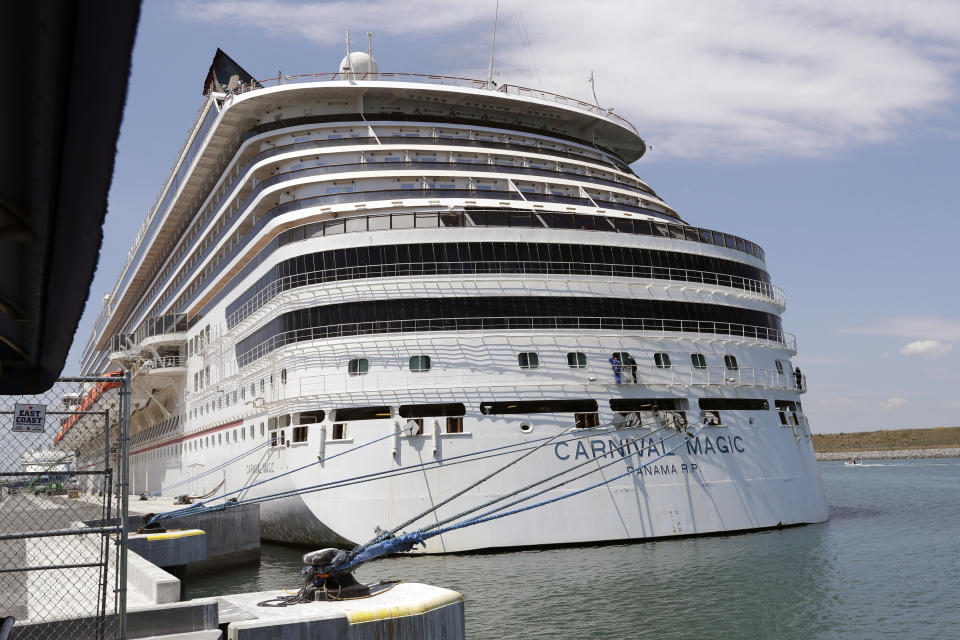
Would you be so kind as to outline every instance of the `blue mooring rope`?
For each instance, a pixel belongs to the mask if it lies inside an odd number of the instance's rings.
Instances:
[[[403,428],[384,436],[335,454],[324,459],[309,463],[288,471],[223,494],[214,499],[220,500],[234,494],[239,493],[260,485],[280,478],[321,463],[321,462],[335,458],[371,445],[375,443],[395,436],[402,432]],[[206,500],[181,509],[154,515],[148,522],[147,525],[167,519],[187,515],[192,515],[208,510]],[[238,506],[245,503],[236,502],[217,505],[217,510],[233,506]],[[266,444],[272,444],[269,440]]]
[[[549,487],[512,503],[498,507],[476,517],[432,531],[422,529],[402,534],[397,537],[358,547],[342,558],[335,558],[335,563],[322,569],[323,574],[334,575],[347,573],[363,563],[390,553],[399,553],[412,550],[417,544],[426,546],[426,540],[445,533],[527,511],[575,496],[605,485],[626,476],[639,473],[642,469],[660,460],[686,444],[686,439],[682,438],[678,444],[660,455],[635,468],[592,485],[523,507],[507,511],[502,510],[543,494],[554,487]],[[694,438],[708,425],[705,419],[697,430],[689,437]]]
[[[506,449],[525,450],[519,448],[525,445],[552,439],[556,436],[547,436],[518,443],[510,444],[443,459],[426,462],[390,470],[375,472],[329,482],[247,499],[213,505],[208,505],[211,500],[219,500],[229,495],[240,492],[283,476],[309,467],[320,462],[311,463],[281,474],[216,497],[181,509],[156,515],[148,521],[148,525],[168,518],[218,511],[247,504],[252,504],[332,488],[416,472],[426,467],[443,465],[448,466],[507,454]],[[402,430],[352,448],[324,459],[324,461],[349,453],[402,432]],[[592,437],[592,433],[559,441],[565,442]],[[504,453],[492,453],[500,451]]]
[[[220,470],[241,459],[253,453],[270,445],[270,441],[267,441],[224,462],[210,469],[204,471],[196,475],[172,484],[168,486],[152,491],[148,495],[154,496],[174,488],[181,486],[215,472]]]

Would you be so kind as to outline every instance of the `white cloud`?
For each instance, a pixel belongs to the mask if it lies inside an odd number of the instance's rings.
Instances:
[[[945,342],[960,341],[960,319],[931,316],[901,316],[887,319],[877,324],[860,327],[842,328],[839,333],[853,334],[904,337],[919,340],[936,340]]]
[[[951,352],[953,348],[951,344],[935,340],[920,340],[918,341],[910,342],[900,349],[900,354],[909,357],[920,357],[928,359],[937,359],[943,357]]]
[[[898,408],[902,406],[907,403],[907,399],[900,397],[891,397],[880,404],[880,409],[885,412],[893,410]]]
[[[604,2],[569,0],[565,2],[530,2],[501,8],[497,63],[504,83],[530,84],[578,98],[590,99],[586,76],[594,69],[600,102],[635,122],[659,155],[731,157],[769,154],[806,156],[888,140],[903,134],[916,117],[945,107],[957,94],[955,70],[960,57],[960,4],[949,0],[903,3],[879,3],[872,0],[798,0],[788,3],[759,0],[721,0],[707,2],[608,0]],[[191,21],[260,29],[279,38],[300,37],[324,45],[341,43],[345,27],[415,41],[417,33],[442,34],[458,45],[489,29],[493,3],[484,1],[471,13],[467,4],[440,0],[292,3],[275,0],[218,0],[177,4],[178,14]],[[486,61],[478,56],[472,74],[485,76]],[[412,71],[438,73],[444,69],[417,69]],[[380,59],[381,69],[397,70]]]

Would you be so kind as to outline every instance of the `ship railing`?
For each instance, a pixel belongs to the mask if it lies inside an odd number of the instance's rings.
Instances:
[[[554,93],[511,84],[504,84],[493,87],[488,81],[455,76],[393,72],[362,73],[348,72],[331,72],[294,75],[283,75],[241,84],[233,90],[232,94],[238,95],[265,88],[309,82],[352,81],[388,81],[421,83],[477,89],[488,89],[493,92],[550,102],[577,109],[617,123],[637,135],[638,131],[629,121],[610,110],[588,102]]]
[[[639,197],[645,196],[656,197],[648,191],[626,182],[619,182],[589,175],[546,168],[496,164],[463,162],[411,161],[388,162],[383,160],[359,163],[325,164],[278,173],[257,183],[257,188],[262,189],[287,181],[322,175],[342,173],[415,171],[428,173],[443,171],[468,172],[469,176],[481,173],[494,173],[514,175],[527,175],[584,182],[617,188],[629,191]],[[455,176],[442,176],[438,179],[451,179]],[[587,200],[583,206],[593,206]],[[538,198],[548,194],[536,193]]]
[[[152,371],[171,368],[184,368],[187,364],[187,359],[182,356],[161,356],[159,357],[149,358],[143,361],[139,366],[139,371]]]
[[[498,371],[480,381],[475,373],[434,369],[424,372],[370,371],[360,375],[350,375],[342,370],[322,374],[300,377],[286,385],[279,385],[276,399],[293,398],[321,394],[373,390],[385,392],[400,390],[447,388],[451,389],[477,387],[504,387],[543,386],[543,378],[531,378],[530,372],[517,370]],[[733,375],[723,367],[709,367],[705,370],[687,366],[675,366],[664,369],[649,365],[638,365],[637,373],[638,383],[629,382],[626,375],[622,375],[620,385],[625,389],[634,383],[645,386],[718,387],[733,388],[744,387],[787,390],[792,388],[788,375],[778,374],[776,370],[759,368],[742,368]],[[602,364],[590,363],[587,368],[570,368],[564,365],[547,371],[552,385],[585,384],[616,385],[611,367],[604,361]]]
[[[386,136],[375,138],[350,138],[315,140],[284,145],[262,151],[251,158],[236,174],[231,183],[225,187],[218,201],[207,208],[216,212],[231,198],[238,183],[248,179],[247,173],[257,162],[280,154],[336,146],[374,144],[378,146],[393,144],[414,145],[432,145],[477,147],[532,152],[590,162],[599,162],[596,158],[554,149],[547,149],[510,142],[437,137]],[[555,176],[564,176],[601,185],[608,185],[638,190],[651,197],[659,198],[654,192],[640,181],[635,182],[631,180],[618,181],[577,174],[560,173],[552,170],[514,167],[513,172],[520,170],[534,175]],[[331,171],[313,168],[284,172],[256,184],[257,192],[282,180],[324,174]],[[152,217],[144,221],[135,243],[139,243]],[[243,135],[242,141],[262,133],[260,127]],[[378,167],[366,166],[376,163],[360,163],[358,170],[383,170]],[[248,197],[236,211],[243,211],[253,198]],[[396,169],[404,163],[389,163],[391,169]],[[131,250],[128,256],[127,264],[132,261],[135,251]],[[622,171],[630,171],[625,167],[616,167]],[[475,163],[471,165],[474,169],[482,164]],[[434,166],[444,164],[434,162]],[[155,206],[160,203],[160,195]],[[416,163],[425,165],[429,163]]]
[[[243,178],[253,165],[263,160],[283,154],[290,154],[324,148],[350,146],[374,146],[381,150],[392,145],[407,147],[414,146],[430,146],[480,148],[486,151],[503,150],[549,156],[551,158],[564,158],[598,165],[612,164],[615,169],[630,175],[629,167],[619,164],[615,158],[606,157],[602,159],[580,153],[543,146],[537,146],[511,141],[463,138],[443,135],[363,137],[359,135],[355,137],[316,139],[296,141],[286,144],[281,144],[262,151],[251,157],[237,174]],[[636,176],[624,177],[614,174],[619,180],[613,180],[614,184],[628,184],[637,188],[653,197],[658,197],[651,188]],[[241,137],[245,140],[262,134],[273,127],[283,128],[291,125],[281,120],[249,131]],[[603,151],[591,150],[601,155]]]
[[[281,293],[297,288],[345,280],[376,278],[477,275],[570,276],[637,278],[687,282],[734,288],[765,298],[781,306],[785,306],[785,294],[781,289],[763,281],[727,274],[678,268],[606,263],[560,262],[509,260],[505,261],[448,262],[434,261],[414,263],[399,263],[349,266],[317,270],[276,278],[255,291],[244,295],[245,302],[227,315],[227,326],[232,328]]]
[[[140,344],[144,339],[156,336],[180,333],[185,333],[188,329],[187,313],[173,313],[150,317],[144,321],[134,334],[134,343]]]
[[[275,334],[246,351],[237,354],[238,367],[243,367],[283,346],[312,340],[331,339],[363,335],[394,333],[448,331],[456,332],[545,331],[593,331],[642,332],[655,337],[677,337],[677,333],[690,333],[720,335],[727,339],[755,340],[774,343],[796,352],[796,339],[793,334],[774,328],[716,321],[651,318],[622,318],[569,316],[539,317],[473,317],[391,320],[348,323],[302,328]]]

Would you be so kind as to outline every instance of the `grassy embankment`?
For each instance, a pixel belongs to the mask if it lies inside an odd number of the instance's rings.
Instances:
[[[813,434],[813,442],[814,450],[819,453],[919,449],[960,447],[960,427],[937,427],[935,428],[889,430],[855,433],[825,434]]]

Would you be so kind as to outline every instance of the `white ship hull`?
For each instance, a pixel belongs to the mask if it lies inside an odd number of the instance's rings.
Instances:
[[[723,426],[705,426],[693,438],[671,427],[570,429],[569,416],[465,416],[463,433],[449,434],[426,419],[423,436],[389,435],[404,426],[404,420],[366,420],[353,437],[331,441],[327,429],[311,429],[306,442],[263,448],[219,471],[167,491],[163,490],[265,443],[271,432],[260,437],[259,424],[267,418],[252,416],[241,424],[215,432],[227,441],[211,450],[188,450],[180,460],[151,460],[139,453],[134,456],[134,491],[170,496],[187,493],[198,497],[214,490],[213,504],[225,496],[246,500],[296,492],[300,494],[261,502],[261,532],[263,539],[308,545],[348,547],[371,539],[377,528],[389,529],[428,509],[555,435],[530,456],[407,528],[424,527],[592,460],[588,464],[490,508],[535,494],[547,487],[590,471],[589,475],[510,508],[517,508],[554,498],[622,475],[608,484],[526,512],[460,529],[431,539],[423,552],[438,553],[485,549],[632,540],[740,531],[823,521],[829,515],[806,423],[780,425],[776,412],[768,412],[766,422],[749,423],[747,412],[727,412]],[[609,386],[614,391],[635,387],[627,384]],[[533,427],[527,434],[519,430],[523,421]],[[390,474],[384,479],[363,479],[379,473]],[[691,434],[699,427],[692,419],[688,429]],[[356,480],[356,484],[318,488]]]

